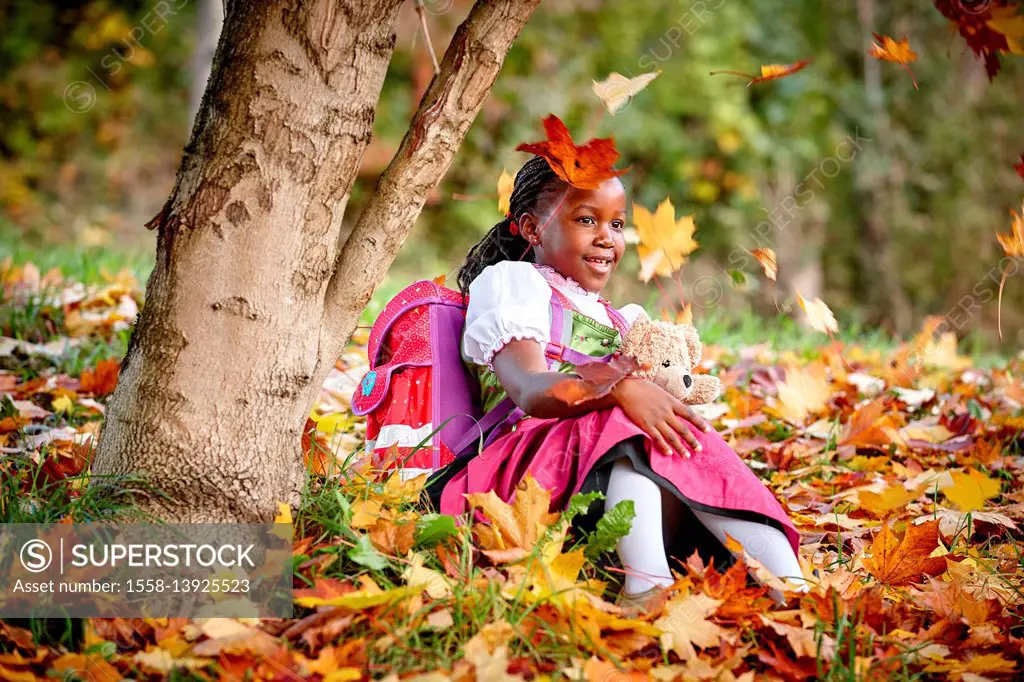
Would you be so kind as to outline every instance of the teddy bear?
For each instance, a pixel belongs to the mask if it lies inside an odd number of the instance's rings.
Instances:
[[[701,360],[702,345],[696,329],[690,325],[648,320],[642,317],[630,327],[619,350],[623,354],[633,357],[639,366],[632,374],[651,380],[684,403],[696,405],[710,403],[721,394],[721,384],[718,378],[710,375],[692,373]]]

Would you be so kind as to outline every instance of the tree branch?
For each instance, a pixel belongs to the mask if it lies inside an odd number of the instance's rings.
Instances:
[[[447,171],[469,128],[487,97],[508,51],[540,0],[479,0],[455,34],[441,64],[441,71],[431,82],[392,161],[379,178],[374,192],[338,257],[326,293],[320,344],[323,364],[329,367],[343,349],[375,287],[383,278],[420,213],[428,195]]]

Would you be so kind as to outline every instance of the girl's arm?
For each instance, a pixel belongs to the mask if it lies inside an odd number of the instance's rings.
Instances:
[[[626,378],[619,382],[608,395],[574,405],[568,404],[561,396],[572,392],[555,390],[561,384],[581,381],[577,376],[548,370],[543,348],[538,342],[530,340],[509,341],[493,358],[492,365],[497,377],[513,402],[529,415],[538,418],[558,418],[574,416],[596,410],[618,406],[668,455],[673,450],[689,458],[689,451],[682,446],[684,441],[697,451],[702,448],[684,420],[707,432],[711,430],[711,425],[693,410],[655,384],[639,378]]]

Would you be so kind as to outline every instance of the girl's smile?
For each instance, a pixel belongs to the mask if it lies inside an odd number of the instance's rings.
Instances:
[[[520,219],[523,234],[533,245],[537,262],[552,267],[564,276],[572,278],[589,291],[600,292],[605,286],[623,254],[625,245],[623,231],[625,223],[626,200],[624,187],[618,178],[611,178],[593,190],[579,189],[563,183],[561,191],[555,194],[536,212],[540,215],[526,214]]]

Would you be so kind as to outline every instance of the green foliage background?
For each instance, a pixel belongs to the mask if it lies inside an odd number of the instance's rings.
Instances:
[[[1011,167],[1023,151],[1024,59],[1006,56],[1001,74],[991,82],[954,30],[929,3],[843,2],[792,3],[779,0],[638,1],[564,0],[542,4],[508,57],[495,89],[446,177],[424,211],[382,290],[392,290],[416,277],[452,276],[465,252],[498,218],[494,184],[503,167],[514,173],[526,157],[512,148],[542,136],[540,120],[551,111],[561,117],[578,138],[614,136],[630,173],[624,178],[633,200],[651,209],[667,195],[681,213],[694,213],[701,247],[681,273],[681,282],[645,287],[635,281],[636,255],[630,254],[609,293],[615,301],[638,300],[653,309],[678,307],[680,296],[694,303],[697,323],[764,316],[766,329],[779,315],[793,317],[790,269],[799,265],[821,274],[820,294],[844,324],[908,333],[927,315],[944,315],[948,327],[993,349],[1001,251],[993,234],[1009,230],[1009,209],[1020,209],[1024,184]],[[0,225],[3,251],[78,245],[86,254],[116,250],[153,255],[154,237],[141,226],[166,199],[189,132],[189,67],[197,26],[196,2],[170,2],[176,13],[154,18],[155,1],[0,4],[5,29],[0,40]],[[397,146],[430,75],[429,58],[410,2],[399,21],[398,46],[378,108],[374,141],[345,219],[351,225],[391,151]],[[590,85],[613,70],[631,76],[656,69],[662,74],[623,111],[610,116],[594,95]],[[909,38],[920,59],[912,65],[920,88],[898,64],[878,63],[878,87],[871,82],[870,31]],[[1018,278],[1008,280],[1003,307],[1004,352],[1019,348],[1024,338],[1024,287]],[[440,54],[471,2],[426,2],[433,41]],[[756,72],[761,64],[793,62],[812,58],[812,65],[789,78],[747,87],[742,78],[707,73],[724,69]],[[778,248],[782,281],[769,288],[747,251],[761,246]],[[813,188],[813,198],[781,223],[764,228],[794,187]],[[887,269],[913,315],[902,326],[881,268]],[[82,81],[94,89],[95,103],[80,114],[67,88]],[[722,291],[722,301],[703,307],[692,286],[711,281]],[[841,142],[861,139],[853,159]]]

